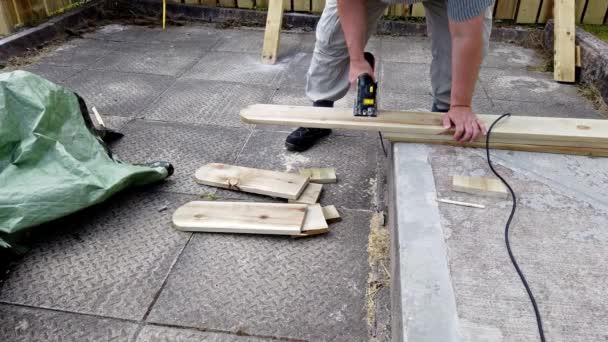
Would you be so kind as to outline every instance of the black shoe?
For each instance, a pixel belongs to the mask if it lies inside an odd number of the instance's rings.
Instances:
[[[302,152],[308,149],[314,145],[317,141],[331,133],[331,129],[310,128],[306,128],[300,127],[291,133],[286,139],[285,145],[287,150],[291,151]],[[333,107],[333,101],[322,100],[313,102],[313,107]]]

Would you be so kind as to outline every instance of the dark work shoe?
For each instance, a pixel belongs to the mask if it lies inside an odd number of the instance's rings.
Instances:
[[[308,149],[314,145],[317,141],[331,133],[331,129],[310,128],[306,128],[300,127],[291,133],[286,139],[285,146],[290,151],[302,152]]]
[[[288,151],[302,152],[313,146],[317,141],[331,133],[331,129],[307,128],[300,127],[291,133],[286,139],[285,145]],[[333,101],[323,100],[313,102],[313,107],[333,107]]]
[[[449,111],[449,107],[448,109],[440,109],[438,108],[436,103],[433,103],[431,111],[432,112],[446,113]]]

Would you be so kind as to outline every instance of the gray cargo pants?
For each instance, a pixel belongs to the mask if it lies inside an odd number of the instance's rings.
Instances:
[[[336,101],[345,96],[349,88],[348,76],[349,72],[349,56],[345,40],[338,16],[336,0],[327,0],[326,5],[316,29],[316,42],[312,59],[307,75],[306,94],[312,101],[325,100]],[[438,109],[443,110],[449,109],[451,90],[451,38],[448,24],[447,7],[447,0],[428,0],[423,2],[426,14],[427,29],[431,40],[432,60],[430,71],[432,91],[434,102]],[[373,34],[377,23],[388,5],[378,0],[368,0],[368,26],[367,40]],[[492,24],[492,11],[489,7],[485,15],[484,44],[484,57],[487,52]]]

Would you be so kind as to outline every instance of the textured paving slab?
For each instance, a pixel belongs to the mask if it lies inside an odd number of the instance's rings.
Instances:
[[[523,48],[516,45],[498,42],[490,42],[490,48],[482,66],[482,68],[490,67],[491,68],[499,68],[503,69],[508,68],[515,68],[524,69],[531,67],[538,66],[543,63],[543,59],[538,54],[535,50]]]
[[[30,65],[23,68],[22,69],[36,74],[55,83],[62,85],[66,84],[66,80],[77,73],[81,71],[81,69],[71,67],[51,65],[41,64],[33,64],[35,65]]]
[[[431,60],[430,40],[420,37],[409,37],[406,39],[395,37],[382,37],[381,50],[379,56],[382,62],[414,63],[419,64],[428,64]],[[422,68],[426,68],[428,74],[428,66]]]
[[[143,26],[138,26],[115,24],[110,24],[104,26],[93,32],[84,34],[84,37],[94,39],[110,41],[128,42],[141,41],[143,38],[157,35],[157,31]]]
[[[123,127],[121,131],[125,136],[118,142],[112,145],[112,149],[124,160],[134,163],[145,163],[158,160],[163,160],[171,162],[175,169],[175,174],[158,187],[159,190],[170,191],[199,195],[205,193],[213,193],[214,188],[196,184],[192,178],[197,168],[209,162],[234,163],[238,153],[244,144],[249,134],[247,130],[241,129],[221,128],[209,126],[198,126],[136,120]]]
[[[253,53],[258,55],[259,58],[260,50],[263,45],[264,31],[260,29],[242,29],[240,30],[222,30],[221,39],[213,49],[216,51],[227,52]],[[296,52],[301,44],[302,35],[298,34],[282,34],[280,43],[281,45],[278,58],[280,59]]]
[[[118,320],[39,309],[0,304],[0,340],[8,342],[32,342],[36,341],[55,342],[76,342],[131,341],[136,335],[137,325]]]
[[[184,77],[206,80],[225,81],[267,86],[271,86],[275,84],[278,78],[279,73],[284,70],[287,64],[281,64],[269,65],[260,63],[260,57],[259,53],[212,52],[205,55]]]
[[[364,139],[355,137],[331,136],[304,153],[295,153],[287,151],[284,147],[284,142],[287,134],[277,132],[255,131],[236,161],[238,165],[283,171],[295,172],[302,167],[332,167],[336,169],[338,183],[325,185],[320,200],[325,205],[333,204],[338,207],[353,209],[373,209],[377,182],[376,168],[378,157],[382,153],[377,139]]]
[[[239,115],[241,109],[249,105],[259,103],[267,103],[273,90],[267,87],[241,84],[228,82],[206,81],[191,79],[180,79],[144,112],[139,116],[149,119],[195,124],[202,124],[251,129],[252,126],[241,121]]]
[[[62,223],[68,227],[63,231],[58,231],[36,245],[12,271],[9,278],[5,281],[0,294],[0,302],[10,303],[137,320],[142,319],[160,288],[172,265],[188,240],[190,234],[179,232],[173,229],[170,222],[171,213],[180,205],[196,197],[154,192],[141,192],[137,194],[112,198],[108,203],[88,210]],[[158,210],[167,207],[163,212]]]
[[[66,86],[76,92],[86,100],[88,107],[96,106],[100,113],[106,115],[122,116],[131,117],[138,113],[148,106],[158,96],[174,82],[172,78],[164,76],[150,75],[130,73],[107,71],[100,71],[86,70],[69,79],[66,83]]]
[[[138,342],[256,342],[271,341],[271,339],[245,336],[239,336],[231,334],[204,332],[198,330],[181,328],[174,328],[151,325],[146,325],[141,331],[135,341]]]
[[[122,46],[121,49],[102,58],[92,65],[90,69],[119,71],[135,73],[141,73],[174,76],[180,75],[195,64],[199,59],[217,40],[209,39],[198,44],[176,43],[172,43],[166,42],[161,45],[147,44],[136,45],[132,44]]]
[[[49,53],[40,60],[40,64],[45,64],[67,66],[75,68],[83,68],[91,65],[106,55],[112,53],[117,46],[116,44],[112,42],[89,39],[73,39],[75,40],[70,40]]]
[[[149,321],[161,323],[177,324],[199,328],[236,332],[265,336],[288,337],[316,341],[367,341],[365,302],[365,292],[368,269],[366,248],[371,212],[341,210],[343,221],[332,226],[330,234],[306,239],[220,234],[199,234],[195,235],[177,263],[149,317]]]

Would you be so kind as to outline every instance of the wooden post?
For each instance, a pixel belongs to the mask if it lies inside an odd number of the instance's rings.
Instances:
[[[575,82],[575,5],[574,0],[556,0],[554,11],[555,18],[554,35],[554,49],[555,53],[554,74],[554,79],[561,82]]]
[[[270,0],[269,5],[263,44],[262,59],[262,63],[269,64],[274,64],[276,61],[279,48],[280,38],[280,33],[282,24],[283,12],[283,0]]]

